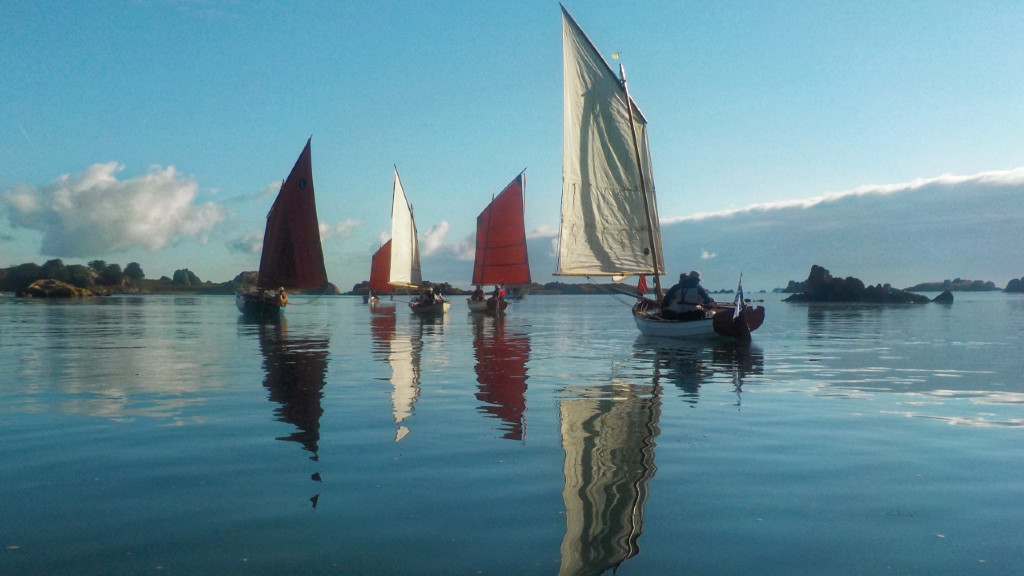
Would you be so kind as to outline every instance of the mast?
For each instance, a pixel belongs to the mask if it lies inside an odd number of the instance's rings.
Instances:
[[[620,81],[625,95],[633,148],[635,154],[641,189],[653,264],[653,272],[656,289],[657,298],[659,305],[664,297],[658,267],[659,257],[657,244],[654,237],[654,224],[651,220],[649,203],[646,185],[646,181],[639,150],[633,116],[633,102],[628,91],[624,67],[620,62]]]

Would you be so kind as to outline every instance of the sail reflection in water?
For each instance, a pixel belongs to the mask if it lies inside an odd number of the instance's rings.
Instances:
[[[648,484],[655,473],[654,450],[661,408],[660,387],[648,385],[633,385],[616,382],[608,386],[567,389],[569,396],[560,400],[561,436],[565,456],[563,497],[566,509],[566,532],[561,548],[560,576],[601,574],[638,554],[644,508],[648,498]]]
[[[530,352],[529,335],[505,330],[505,316],[473,315],[473,341],[476,364],[475,369],[480,389],[475,398],[485,403],[477,410],[501,419],[504,439],[523,440],[525,432],[525,426],[527,366]]]
[[[414,406],[419,396],[420,387],[420,360],[422,352],[422,339],[418,333],[414,334],[407,325],[398,330],[395,306],[382,301],[371,309],[371,334],[374,352],[390,365],[392,373],[390,380],[393,387],[392,396],[393,415],[396,426],[395,442],[401,441],[410,431],[405,421],[413,415]]]
[[[269,392],[269,399],[281,405],[274,410],[277,420],[290,424],[297,429],[292,433],[277,440],[298,442],[306,451],[311,452],[310,460],[319,461],[318,446],[320,438],[320,419],[323,414],[321,402],[327,373],[329,339],[325,336],[310,338],[289,336],[286,321],[282,319],[279,324],[262,324],[258,326],[261,351],[264,357],[263,367],[266,373],[264,385]],[[313,481],[320,481],[319,471],[312,474]],[[315,507],[318,499],[317,494],[310,499]]]

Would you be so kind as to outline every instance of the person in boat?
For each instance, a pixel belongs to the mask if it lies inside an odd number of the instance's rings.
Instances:
[[[419,306],[428,306],[433,304],[438,301],[435,295],[433,288],[428,288],[421,294],[417,304]]]
[[[482,289],[482,285],[477,285],[474,291],[471,296],[471,301],[482,301],[486,299],[485,291]]]
[[[288,297],[284,287],[280,287],[277,294],[277,302],[279,307],[283,308],[287,305]]]
[[[493,295],[492,293],[492,298],[496,300],[502,300],[506,294],[505,289],[500,285],[495,285]]]
[[[692,271],[688,273],[681,273],[677,284],[673,286],[665,293],[661,311],[661,316],[666,319],[675,320],[691,320],[704,318],[704,311],[715,307],[715,301],[710,295],[700,284],[700,271]]]

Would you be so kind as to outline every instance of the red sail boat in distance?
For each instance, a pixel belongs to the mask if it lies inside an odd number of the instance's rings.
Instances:
[[[256,290],[236,293],[236,305],[247,317],[258,320],[276,320],[287,303],[286,289],[324,289],[328,283],[320,237],[312,176],[310,139],[306,144],[290,173],[283,183],[277,197],[268,214]]]
[[[394,289],[393,285],[389,282],[391,261],[391,247],[392,243],[390,239],[376,251],[372,257],[369,285],[369,291],[366,301],[370,303],[376,303],[379,299],[378,295],[384,293],[392,293]]]
[[[531,281],[524,220],[525,173],[521,173],[496,196],[477,218],[476,249],[472,283],[481,289],[485,285],[495,285],[495,292],[489,299],[481,299],[478,292],[467,301],[471,311],[502,312],[508,305],[503,296],[504,287],[529,285]]]

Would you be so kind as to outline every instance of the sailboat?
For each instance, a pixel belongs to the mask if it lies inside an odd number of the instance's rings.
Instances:
[[[531,280],[525,232],[524,211],[525,173],[521,173],[477,216],[476,249],[472,283],[477,286],[494,284],[498,293],[487,299],[471,298],[467,301],[470,311],[502,312],[508,305],[503,296],[504,286],[517,286],[530,284]]]
[[[654,275],[657,300],[640,297],[632,310],[638,330],[645,334],[673,337],[703,337],[717,334],[748,341],[751,331],[760,326],[764,316],[763,307],[750,308],[741,300],[736,307],[721,306],[707,311],[704,318],[693,320],[670,320],[661,317],[660,308],[664,294],[660,279],[665,269],[647,130],[647,120],[629,95],[623,66],[617,76],[567,10],[562,6],[564,92],[563,145],[563,182],[557,275],[612,276],[619,279],[635,275]]]
[[[275,321],[287,304],[286,289],[312,289],[325,288],[328,283],[320,237],[312,175],[310,137],[290,173],[283,183],[276,199],[268,213],[256,290],[236,293],[236,306],[248,318],[261,321]]]
[[[392,286],[416,289],[422,283],[417,235],[413,212],[403,188],[397,169],[395,167],[392,212],[392,229],[389,276],[388,281]],[[431,289],[427,292],[433,296],[433,302],[428,302],[420,297],[415,297],[409,304],[412,311],[418,314],[443,314],[450,308],[451,302],[442,299],[440,294],[435,294]]]
[[[371,261],[371,267],[369,285],[369,292],[363,301],[373,304],[379,303],[379,294],[393,292],[394,288],[389,281],[390,274],[391,252],[391,240],[387,240],[373,255]]]

